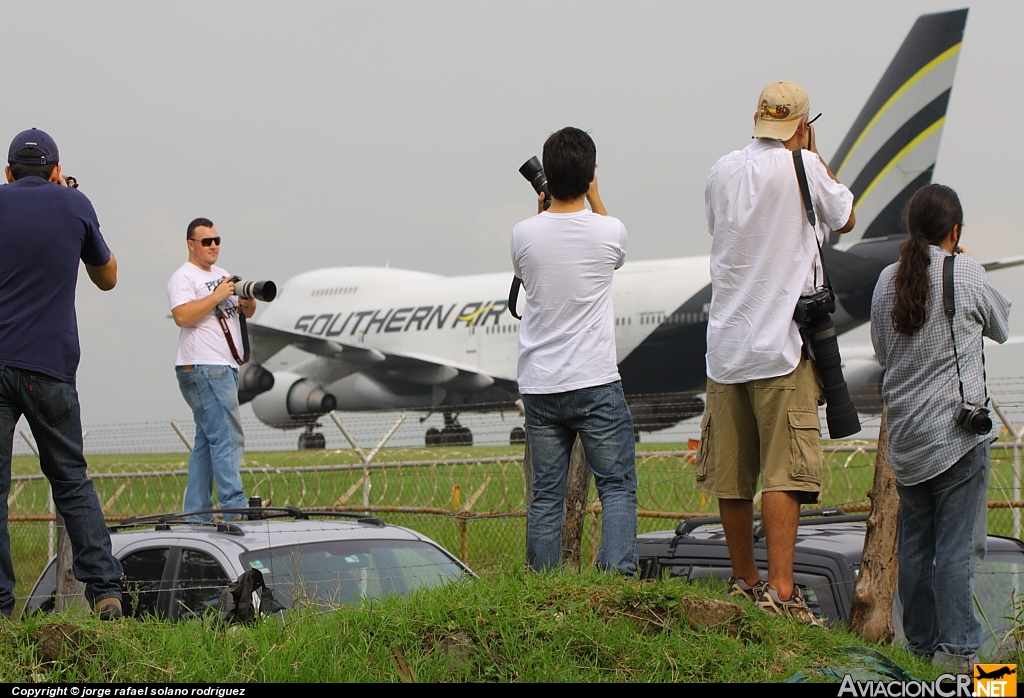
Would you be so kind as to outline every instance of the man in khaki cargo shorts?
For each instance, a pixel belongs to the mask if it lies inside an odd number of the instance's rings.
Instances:
[[[837,181],[816,153],[806,92],[793,82],[776,82],[762,90],[754,117],[754,137],[749,145],[720,159],[709,175],[705,196],[709,231],[713,237],[710,265],[713,291],[707,331],[707,409],[702,422],[696,487],[718,499],[733,571],[729,594],[750,599],[765,610],[820,626],[793,580],[793,557],[801,503],[817,503],[821,480],[820,422],[818,416],[820,385],[814,363],[803,356],[801,335],[793,316],[799,296],[812,293],[824,278],[817,249],[825,234],[812,228],[805,215],[792,155],[800,149],[818,221],[842,234],[854,227],[853,194]],[[760,477],[768,559],[768,580],[762,581],[753,554],[753,502]]]

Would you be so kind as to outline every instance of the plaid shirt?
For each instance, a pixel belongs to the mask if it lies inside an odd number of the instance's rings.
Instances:
[[[894,301],[896,264],[890,265],[881,273],[874,291],[871,313],[871,337],[879,362],[884,369],[882,396],[887,409],[888,446],[889,458],[899,483],[908,486],[919,484],[944,472],[977,444],[995,438],[995,434],[979,435],[954,422],[954,413],[961,400],[949,323],[943,311],[942,294],[943,259],[950,254],[939,246],[929,246],[930,262],[928,269],[930,281],[925,325],[913,335],[900,334],[894,329],[891,317]],[[1008,339],[1008,316],[1011,302],[990,284],[982,265],[966,255],[959,255],[954,266],[955,312],[953,324],[966,402],[988,406],[983,363],[983,335],[1001,343]]]

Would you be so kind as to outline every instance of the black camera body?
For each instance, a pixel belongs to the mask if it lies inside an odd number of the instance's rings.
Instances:
[[[277,292],[276,284],[272,281],[267,280],[259,281],[244,281],[240,276],[234,276],[232,279],[235,285],[235,295],[240,299],[254,299],[260,301],[271,302],[276,298]]]
[[[835,296],[830,288],[820,288],[815,293],[800,297],[794,312],[794,319],[801,328],[817,323],[829,317],[836,309]]]
[[[963,426],[971,432],[980,435],[985,435],[991,432],[993,424],[990,414],[990,412],[987,408],[966,402],[962,402],[957,406],[954,416],[954,421]]]

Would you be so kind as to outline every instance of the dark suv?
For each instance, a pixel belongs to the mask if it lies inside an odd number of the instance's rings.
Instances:
[[[794,556],[794,581],[804,588],[807,602],[816,613],[833,621],[848,623],[855,581],[860,567],[866,529],[867,514],[849,515],[837,508],[802,511]],[[722,587],[731,574],[731,564],[720,519],[716,517],[686,519],[674,530],[638,535],[638,548],[642,578],[676,578],[688,581],[721,580]],[[985,639],[980,653],[990,656],[1003,641],[1012,623],[1012,600],[1020,592],[1020,578],[1024,571],[1024,542],[1014,538],[988,535],[988,554],[977,570],[975,581],[975,597],[984,614]],[[763,528],[757,520],[754,531],[754,553],[763,578],[767,573],[767,554]],[[893,621],[897,640],[903,639],[902,606],[897,592],[893,608]]]

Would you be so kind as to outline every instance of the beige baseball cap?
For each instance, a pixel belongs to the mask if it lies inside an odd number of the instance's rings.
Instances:
[[[753,137],[774,139],[785,141],[791,138],[796,132],[800,119],[809,115],[809,102],[806,92],[798,84],[788,81],[772,82],[762,90],[758,100],[757,115]]]

